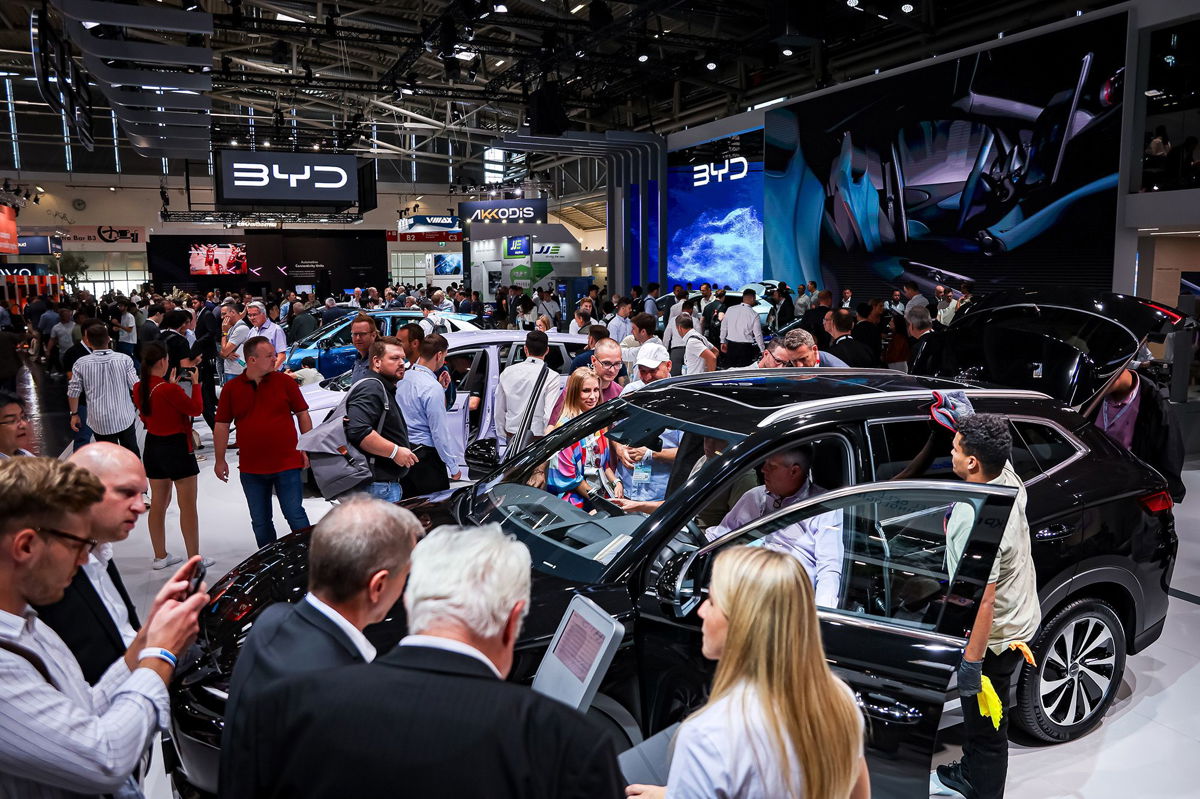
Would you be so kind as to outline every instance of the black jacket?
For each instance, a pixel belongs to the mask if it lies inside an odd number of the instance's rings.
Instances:
[[[222,796],[226,795],[229,779],[245,766],[238,760],[255,754],[255,739],[244,734],[247,725],[244,710],[248,701],[262,693],[266,687],[285,677],[363,662],[361,654],[349,637],[332,621],[305,599],[294,604],[278,603],[267,607],[255,621],[241,650],[231,677],[224,716],[225,726],[222,736],[219,776]]]
[[[1185,453],[1180,425],[1165,391],[1145,376],[1138,374],[1139,384],[1139,405],[1130,450],[1137,457],[1153,467],[1167,480],[1169,493],[1175,503],[1182,502],[1187,491],[1181,477]],[[1088,418],[1094,423],[1101,406],[1098,402]]]
[[[291,322],[287,331],[287,339],[289,343],[294,343],[306,337],[316,330],[318,326],[318,321],[316,316],[306,311],[296,315]]]
[[[40,619],[56,632],[75,656],[88,683],[94,685],[109,667],[126,652],[127,648],[111,615],[93,584],[82,569],[77,570],[62,599],[51,605],[35,607]],[[131,625],[136,630],[140,625],[136,612],[114,561],[110,560],[107,571],[119,593],[128,613]]]
[[[882,353],[882,331],[880,325],[864,320],[857,322],[851,334],[856,340],[860,341],[869,347],[873,354],[875,364],[881,363],[880,357]]]
[[[880,365],[877,357],[867,345],[848,334],[845,334],[832,343],[826,350],[842,360],[851,367],[862,368],[872,368]]]
[[[946,347],[946,338],[949,334],[944,331],[932,330],[913,342],[909,362],[909,374],[925,376],[937,376],[942,373]]]
[[[487,665],[467,655],[427,647],[397,646],[370,664],[314,673],[279,683],[245,703],[249,737],[256,751],[231,777],[231,788],[222,798],[275,797],[293,799],[396,796],[465,799],[618,799],[624,788],[611,740],[584,715],[527,687],[497,679]]]
[[[807,310],[801,320],[800,326],[812,334],[816,340],[819,349],[828,349],[831,342],[831,338],[824,328],[824,316],[832,309],[828,306],[819,305]]]
[[[396,381],[371,372],[354,384],[347,405],[344,423],[347,441],[361,450],[361,442],[371,432],[376,429],[382,414],[384,423],[378,429],[379,434],[388,441],[406,448],[410,447],[407,427],[396,398]],[[375,482],[400,482],[408,471],[385,456],[371,456]]]

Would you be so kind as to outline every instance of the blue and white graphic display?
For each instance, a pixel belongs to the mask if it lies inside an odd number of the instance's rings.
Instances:
[[[704,282],[735,288],[763,280],[763,191],[762,130],[757,130],[669,153],[667,274],[669,283],[697,286]]]
[[[463,271],[463,262],[462,255],[458,253],[440,253],[434,255],[434,271],[435,275],[461,275]]]

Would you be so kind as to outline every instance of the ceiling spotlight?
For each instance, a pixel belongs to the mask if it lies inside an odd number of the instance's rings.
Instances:
[[[116,187],[112,186],[110,186],[108,187],[110,192],[114,192],[117,190]]]
[[[854,8],[858,7],[860,0],[845,0],[848,7]]]
[[[493,3],[492,8],[495,13],[507,13],[508,11],[506,4],[502,3]]]
[[[905,3],[901,5],[900,10],[904,13],[908,14],[913,12],[915,9],[912,3]]]
[[[710,58],[706,61],[705,66],[707,70],[712,71],[716,70],[717,66],[716,61]]]
[[[790,47],[786,47],[781,50],[783,56],[788,57],[793,56],[793,51]]]
[[[270,148],[271,144],[270,140],[264,140],[263,145],[266,148]]]
[[[229,144],[232,146],[237,146],[238,143],[236,139],[231,138]]]
[[[35,190],[39,193],[45,194],[45,190],[42,186],[35,185]]]
[[[645,53],[641,53],[637,58],[638,62],[643,63],[647,62],[649,60],[649,56]]]

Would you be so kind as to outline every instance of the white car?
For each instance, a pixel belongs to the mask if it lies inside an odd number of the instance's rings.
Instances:
[[[525,330],[488,330],[445,334],[449,347],[446,362],[454,377],[455,399],[449,411],[452,433],[462,436],[467,462],[458,466],[474,467],[478,471],[489,469],[498,461],[497,443],[494,438],[494,417],[495,395],[501,370],[524,359]],[[351,383],[350,371],[302,388],[314,426],[320,423],[343,398]],[[550,347],[546,363],[557,371],[564,382],[572,359],[587,346],[587,335],[549,333]]]

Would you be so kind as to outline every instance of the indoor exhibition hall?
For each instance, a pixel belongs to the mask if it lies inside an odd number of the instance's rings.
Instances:
[[[1191,799],[1200,744],[1200,234],[1200,0],[4,0],[0,5],[0,799],[925,799]]]

